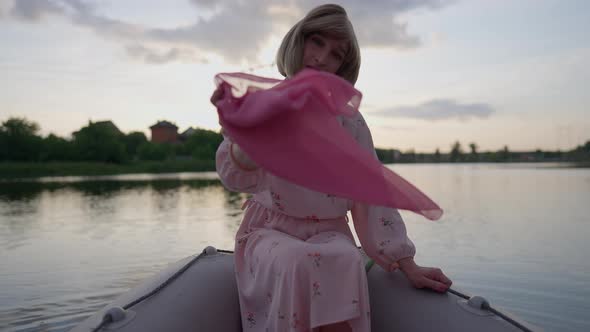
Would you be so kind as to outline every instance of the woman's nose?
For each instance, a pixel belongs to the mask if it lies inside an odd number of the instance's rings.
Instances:
[[[316,63],[316,64],[320,65],[324,65],[326,61],[327,57],[327,53],[325,52],[319,52],[315,55],[314,59]]]

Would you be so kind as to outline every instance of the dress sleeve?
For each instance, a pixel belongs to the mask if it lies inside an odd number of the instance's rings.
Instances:
[[[230,150],[233,143],[230,138],[224,136],[224,139],[217,149],[216,156],[216,169],[221,181],[226,188],[232,191],[248,193],[255,193],[265,190],[267,179],[266,173],[261,167],[253,170],[247,169],[240,165],[238,161],[235,160]]]
[[[391,271],[399,267],[398,261],[403,258],[415,256],[415,247],[412,241],[408,238],[404,222],[400,214],[397,209],[386,207],[370,205],[359,202],[354,202],[351,211],[355,229],[362,246],[367,255],[387,271]],[[360,145],[368,149],[377,157],[370,132],[360,113],[354,121],[355,130],[353,130],[355,138]]]

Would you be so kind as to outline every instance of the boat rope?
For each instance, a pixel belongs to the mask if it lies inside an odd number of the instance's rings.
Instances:
[[[491,306],[488,301],[484,300],[481,304],[480,309],[487,310],[508,322],[523,331],[528,332],[534,332],[525,326],[504,314]],[[447,291],[457,296],[469,301],[472,297],[469,296],[449,287]],[[369,259],[365,266],[366,273],[368,273],[374,265],[375,263],[373,259]]]
[[[523,331],[528,332],[534,332],[525,326],[504,314],[491,306],[488,301],[484,300],[481,304],[481,310],[487,310],[498,316],[503,319],[512,324]],[[461,297],[467,300],[471,300],[469,299],[473,298],[456,290],[449,288],[448,291],[453,294],[457,296]]]
[[[128,309],[143,301],[159,292],[177,278],[201,258],[207,254],[207,247],[202,252],[187,263],[179,270],[162,283],[156,288],[150,292],[131,302],[123,306],[123,311]],[[107,312],[103,317],[102,321],[97,327],[92,330],[94,332],[98,331],[108,324],[116,321],[115,316],[116,314],[112,312]],[[232,251],[222,250],[217,250],[217,252],[226,253],[233,253]]]
[[[484,300],[481,304],[481,309],[487,310],[503,319],[512,324],[523,331],[528,332],[533,332],[533,331],[515,320],[494,308],[489,304],[489,302]],[[456,290],[449,288],[447,291],[455,295],[463,298],[467,300],[471,300],[469,299],[473,298]]]

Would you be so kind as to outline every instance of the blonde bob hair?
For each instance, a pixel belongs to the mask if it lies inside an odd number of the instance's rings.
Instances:
[[[277,53],[276,61],[279,72],[286,77],[291,77],[301,70],[303,66],[302,60],[305,39],[311,35],[316,33],[340,40],[348,40],[348,49],[342,64],[336,73],[339,76],[349,81],[354,85],[358,77],[360,66],[360,51],[353,27],[347,16],[345,9],[338,5],[332,4],[326,4],[312,9],[303,19],[293,26],[285,36]]]

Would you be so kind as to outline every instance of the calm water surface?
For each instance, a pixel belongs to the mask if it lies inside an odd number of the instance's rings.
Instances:
[[[163,175],[141,175],[91,178],[78,177],[44,178],[34,181],[14,183],[0,182],[0,331],[66,331],[145,278],[175,261],[198,252],[207,245],[229,249],[233,248],[233,236],[239,224],[244,196],[223,190],[214,173],[183,173]],[[587,257],[590,238],[590,169],[558,168],[548,164],[519,164],[433,165],[394,165],[394,170],[425,191],[446,210],[444,216],[439,222],[430,222],[416,215],[403,212],[409,232],[418,249],[417,260],[419,264],[440,266],[454,281],[457,289],[487,297],[494,304],[504,308],[547,331],[590,331],[590,262]]]

